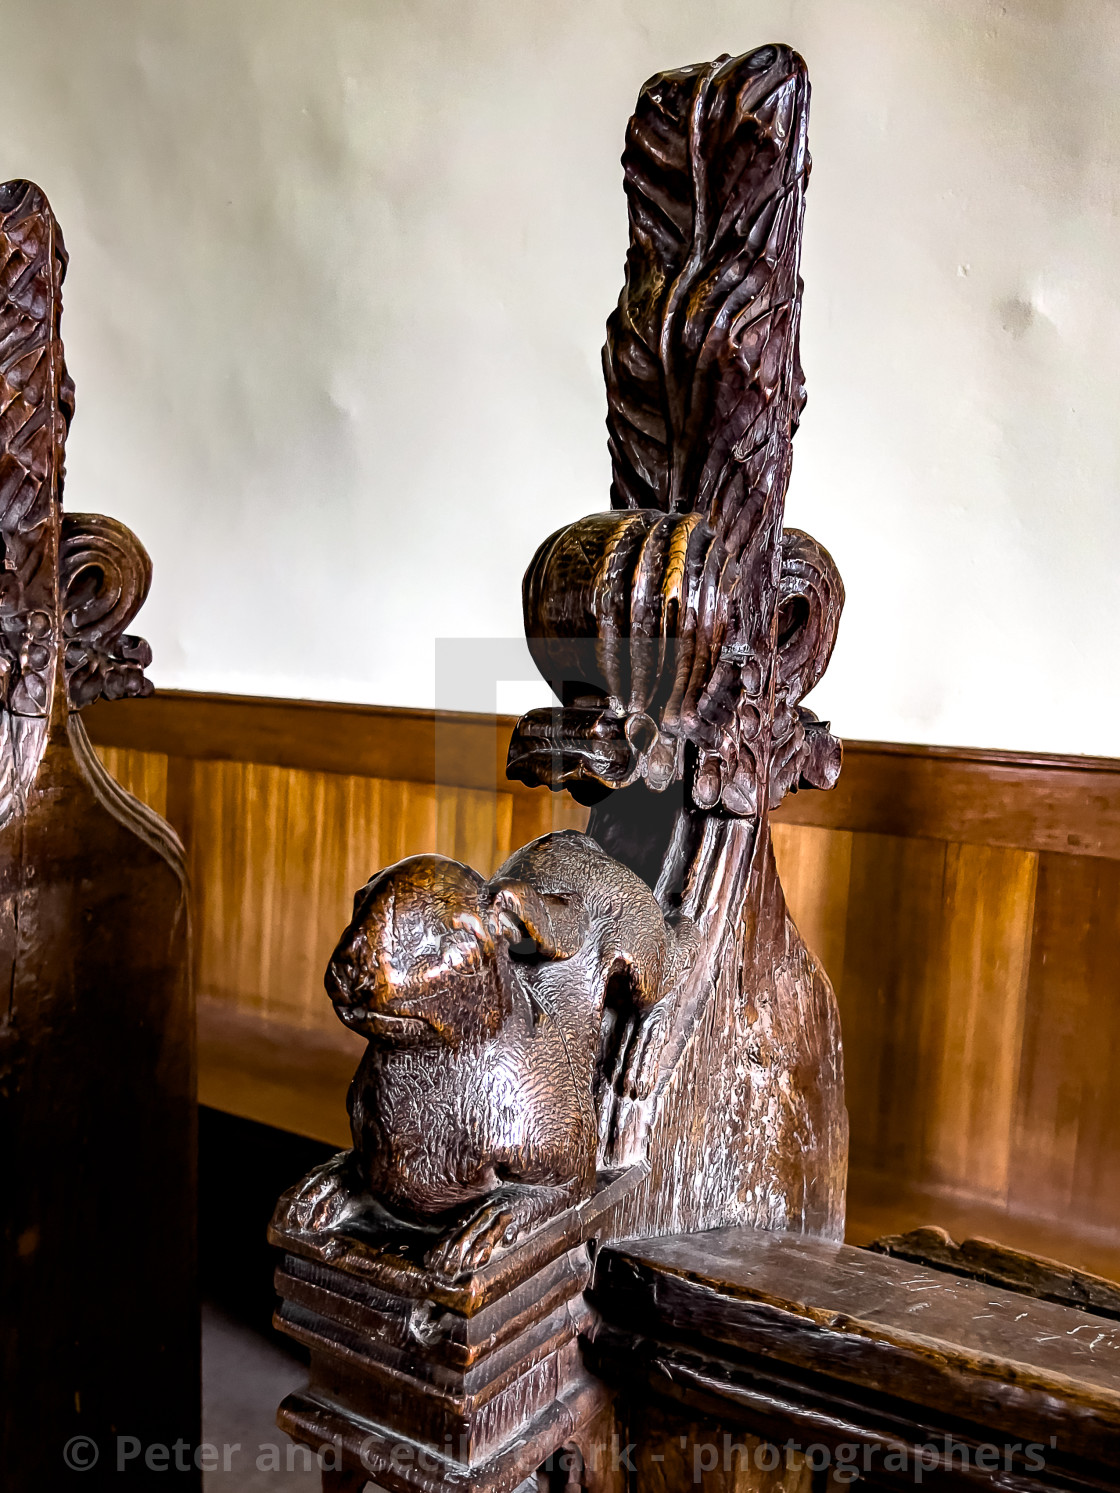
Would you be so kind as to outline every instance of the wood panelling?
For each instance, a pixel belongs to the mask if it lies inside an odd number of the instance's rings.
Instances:
[[[203,1105],[342,1147],[351,1145],[346,1107],[347,1088],[365,1048],[365,1041],[334,1021],[334,1029],[309,1030],[264,1017],[225,1000],[200,997],[198,1005],[199,1033],[199,1102]]]
[[[844,960],[833,965],[845,1040],[853,1150],[862,1164],[1006,1201],[1011,1125],[1020,1056],[1026,966],[1030,945],[1036,857],[1030,852],[868,834],[854,836],[845,920]]]
[[[1035,1248],[1053,1236],[1073,1263],[1100,1260],[1120,1222],[1120,1108],[1113,1091],[1120,1065],[1120,763],[849,744],[839,788],[789,799],[774,825],[775,852],[793,916],[836,985],[842,1016],[852,1141],[851,1226],[855,1237],[932,1221],[987,1231]],[[187,843],[195,900],[203,1103],[341,1144],[346,1142],[344,1096],[355,1049],[322,992],[322,973],[357,888],[372,870],[418,850],[442,850],[489,872],[515,847],[551,829],[585,824],[586,813],[565,796],[508,784],[502,772],[509,722],[493,718],[171,694],[89,710],[86,718],[106,764],[125,786],[169,817]]]
[[[157,753],[173,752],[193,760],[240,761],[382,779],[492,789],[501,784],[505,792],[534,796],[537,791],[505,780],[504,768],[513,718],[451,712],[164,691],[145,699],[95,703],[83,714],[91,739],[101,745]]]
[[[186,761],[189,789],[186,803],[168,806],[169,758],[163,754],[99,747],[103,761],[129,791],[171,815],[187,846],[192,889],[198,993],[292,1026],[332,1031],[338,1024],[321,985],[328,958],[350,916],[354,893],[375,870],[413,853],[432,850],[455,856],[489,875],[522,840],[513,840],[514,794],[278,767],[254,762]],[[587,812],[565,797],[538,790],[520,795],[518,830],[527,840],[554,828],[584,825]]]
[[[780,823],[1120,859],[1120,762],[1110,759],[1032,755],[981,750],[845,741],[841,779],[833,791],[789,795],[776,816]],[[243,761],[396,780],[495,789],[530,797],[538,792],[505,780],[504,765],[513,718],[466,714],[164,691],[144,700],[98,701],[83,713],[90,736],[98,745],[160,753],[172,752],[196,760]]]
[[[1120,1229],[1120,1111],[1111,1088],[1120,1062],[1120,862],[1090,857],[785,825],[775,827],[775,851],[792,913],[836,985],[842,1018],[853,1165],[861,1175],[902,1179],[939,1195],[1093,1228]]]
[[[97,754],[113,777],[129,791],[163,817],[167,817],[168,759],[165,754],[148,752],[129,748],[98,747]]]
[[[940,980],[926,1011],[918,1042],[931,1070],[927,1090],[929,1107],[918,1171],[937,1185],[968,1185],[973,1191],[1001,1202],[1007,1199],[1014,1108],[1020,1067],[1026,979],[1030,952],[1037,858],[1034,852],[953,843],[947,847],[941,918]]]
[[[852,1154],[865,1166],[905,1175],[906,1162],[921,1154],[931,1114],[932,1072],[920,1039],[938,995],[946,851],[944,842],[862,834],[854,836],[847,908],[844,964],[833,974],[841,1009]]]
[[[1015,1161],[1012,1173],[1012,1204],[1058,1218],[1072,1211],[1093,1225],[1118,1228],[1120,1209],[1120,1104],[1116,1101],[1120,1069],[1120,863],[1046,856],[1040,858],[1027,998],[1025,1050],[1015,1108]]]
[[[1115,760],[1021,754],[883,743],[845,742],[843,767],[837,787],[827,793],[807,792],[788,796],[776,816],[783,822],[912,838],[923,838],[1116,859],[1120,857],[1120,764]]]
[[[842,972],[844,965],[851,864],[854,836],[851,832],[775,823],[772,828],[775,857],[788,904],[803,938],[836,983],[834,972]]]

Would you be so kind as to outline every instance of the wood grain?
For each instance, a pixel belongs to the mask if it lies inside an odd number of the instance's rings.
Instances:
[[[201,1429],[197,1252],[195,1042],[187,878],[182,848],[168,824],[121,789],[95,757],[77,711],[96,698],[150,694],[148,644],[124,631],[146,596],[152,568],[140,540],[114,518],[63,512],[64,445],[75,402],[60,335],[65,252],[60,228],[42,191],[27,180],[0,183],[0,833],[0,1127],[5,1161],[0,1253],[1,1380],[0,1457],[4,1489],[24,1493],[55,1483],[64,1456],[88,1470],[126,1428],[138,1446],[195,1446]],[[148,800],[167,797],[162,765],[131,753],[117,768],[142,780]],[[200,1489],[198,1469],[187,1467],[179,1487]]]
[[[845,740],[843,769],[835,789],[827,793],[803,793],[787,798],[777,816],[783,822],[890,835],[925,838],[1115,859],[1120,858],[1120,763],[1114,760]]]
[[[838,990],[844,966],[846,922],[854,836],[851,832],[777,823],[772,825],[773,847],[781,881],[793,919],[806,943],[821,962]]]
[[[966,1178],[975,1194],[1006,1200],[1013,1138],[1007,1119],[1014,1109],[1018,1081],[1037,863],[1034,852],[952,844],[947,852],[940,953],[942,973],[918,1040],[930,1068],[929,1113],[918,1172],[937,1184],[957,1185]]]
[[[1120,1126],[1115,1086],[1120,1047],[1120,863],[1040,857],[1026,1016],[1024,1057],[1014,1116],[1015,1160],[1010,1181],[1016,1207],[1033,1209],[1052,1217],[1074,1212],[1096,1226],[1116,1228],[1120,1202]]]
[[[775,815],[775,823],[1120,859],[1120,761],[1105,759],[845,740],[843,771],[833,791],[789,794]],[[505,757],[514,718],[331,703],[227,696],[167,690],[149,699],[94,703],[83,714],[94,744],[207,760],[243,761],[396,780],[496,789],[512,793],[518,802],[541,802],[540,792],[505,780]]]
[[[1104,1317],[882,1255],[804,1237],[729,1227],[697,1237],[684,1235],[605,1246],[595,1270],[595,1297],[609,1302],[610,1321],[647,1328],[667,1326],[817,1373],[900,1394],[923,1383],[940,1384],[951,1393],[968,1386],[961,1403],[967,1412],[1004,1380],[1007,1359],[1020,1367],[1008,1416],[1047,1420],[1062,1379],[1077,1381],[1113,1435],[1111,1450],[1120,1463],[1120,1324]],[[905,1363],[914,1373],[909,1385],[894,1376]],[[1095,1334],[1101,1334],[1105,1351],[1091,1345]]]
[[[792,1431],[795,1446],[821,1440],[838,1456],[841,1444],[879,1453],[872,1484],[903,1487],[925,1479],[944,1487],[1111,1488],[1120,1465],[1120,1327],[1108,1315],[948,1270],[792,1235],[728,1229],[607,1246],[598,1255],[592,1295],[603,1316],[593,1332],[592,1363],[642,1411],[651,1395],[708,1420],[690,1438],[718,1453],[720,1421],[783,1444]],[[978,1456],[983,1441],[1001,1444],[995,1459]],[[905,1457],[885,1457],[886,1448],[909,1452]],[[1006,1478],[992,1475],[997,1459]]]
[[[869,1247],[874,1251],[962,1275],[1042,1299],[1084,1309],[1120,1322],[1120,1284],[1096,1274],[1054,1263],[1046,1257],[982,1239],[966,1237],[958,1244],[945,1229],[927,1226],[908,1233],[877,1239]]]
[[[989,753],[1004,776],[1022,775],[1023,786],[997,790],[1024,817],[1020,846],[982,844],[996,820],[982,799],[982,754],[849,746],[839,789],[786,799],[821,818],[874,753],[903,805],[921,800],[899,777],[932,772],[935,802],[960,802],[942,783],[968,773],[971,798],[940,838],[876,832],[869,783],[852,791],[838,827],[791,821],[784,807],[772,828],[776,860],[794,920],[836,985],[841,1010],[852,1130],[850,1229],[865,1238],[930,1222],[1037,1245],[1032,1229],[1045,1231],[1044,1251],[1092,1262],[1120,1224],[1120,1113],[1111,1088],[1120,1054],[1120,861],[1070,850],[1067,836],[1032,827],[1036,810],[1048,824],[1079,772],[1107,788],[1117,777],[1116,763],[1086,767]],[[212,1009],[247,1018],[209,1046],[203,1020],[201,1070],[205,1103],[342,1144],[346,1139],[341,1080],[322,1079],[332,1060],[310,1046],[267,1075],[294,1032],[334,1034],[321,976],[356,885],[374,868],[405,854],[440,848],[490,871],[504,852],[556,827],[583,827],[587,815],[565,795],[502,784],[501,791],[415,783],[415,717],[394,745],[398,711],[357,711],[368,731],[381,733],[375,761],[398,775],[381,778],[290,766],[314,746],[314,707],[269,701],[272,734],[215,740],[214,719],[233,729],[243,702],[200,707],[202,722],[188,727],[189,697],[171,696],[176,736],[146,736],[164,750],[102,745],[99,754],[125,787],[169,817],[188,845],[195,896],[199,967]],[[169,697],[113,703],[112,714],[154,710]],[[444,760],[455,761],[454,725],[445,723]],[[191,759],[184,752],[220,747],[232,756]],[[258,1023],[266,1012],[278,1023],[273,1044]],[[352,707],[335,707],[319,724],[338,722]],[[358,766],[374,760],[367,742]],[[285,720],[300,730],[284,741]],[[1038,851],[1048,838],[1064,848]]]
[[[929,1115],[931,1075],[921,1047],[921,1033],[930,1008],[938,1000],[939,954],[947,846],[942,842],[860,834],[853,843],[846,917],[844,962],[837,984],[845,1042],[853,1163],[899,1172],[922,1153],[922,1128]]]
[[[1033,852],[783,826],[775,839],[779,868],[795,920],[832,974],[840,1002],[849,1078],[848,1103],[856,1164],[926,1178],[931,1184],[962,1187],[988,1199],[1006,1199],[1012,1138],[1010,1122],[1018,1080],[1037,859]]]
[[[102,748],[95,750],[109,773],[129,792],[146,804],[162,817],[167,817],[168,777],[168,757],[161,753],[152,753],[129,748]]]

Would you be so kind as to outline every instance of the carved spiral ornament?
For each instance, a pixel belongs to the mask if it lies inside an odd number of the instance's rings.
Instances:
[[[61,661],[70,707],[79,708],[101,695],[113,698],[152,692],[142,671],[152,658],[146,642],[123,631],[146,598],[151,576],[151,560],[125,525],[98,515],[63,515],[64,444],[74,409],[74,387],[66,368],[60,333],[61,289],[68,261],[60,230],[43,192],[30,182],[17,180],[0,185],[0,644],[0,695],[6,714],[0,728],[6,766],[0,765],[0,780],[6,781],[12,766],[21,780],[33,771],[36,753],[16,744],[28,735],[25,722],[49,719]]]
[[[67,514],[63,519],[59,559],[67,681],[71,706],[77,709],[102,695],[109,699],[149,695],[153,688],[142,672],[151,661],[151,649],[144,639],[123,632],[147,598],[153,570],[147,551],[130,529],[110,516],[86,514]]]

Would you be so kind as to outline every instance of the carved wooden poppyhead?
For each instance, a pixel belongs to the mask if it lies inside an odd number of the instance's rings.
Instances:
[[[592,515],[549,536],[531,561],[523,589],[526,633],[535,662],[562,705],[523,716],[511,741],[508,774],[528,783],[567,787],[585,803],[641,779],[657,792],[682,781],[696,806],[756,816],[795,786],[831,786],[839,770],[840,744],[799,702],[829,662],[844,590],[831,556],[805,534],[781,529],[794,435],[806,397],[799,353],[801,231],[810,161],[807,146],[809,84],[803,59],[786,46],[769,46],[740,57],[657,75],[643,86],[622,155],[631,229],[624,287],[608,326],[604,357],[613,476],[610,513]]]
[[[63,514],[64,444],[74,409],[74,388],[66,369],[60,333],[63,282],[67,260],[61,232],[43,192],[30,182],[16,180],[0,185],[0,611],[0,691],[6,745],[21,731],[20,722],[49,720],[56,702],[75,710],[103,694],[111,698],[152,692],[142,671],[152,658],[146,642],[123,632],[147,596],[151,564],[143,546],[125,526],[101,515]]]
[[[509,978],[510,961],[563,961],[579,950],[586,933],[586,920],[580,908],[514,879],[487,882],[472,869],[440,854],[412,856],[375,874],[355,896],[353,917],[330,960],[325,983],[337,1014],[346,1025],[373,1040],[406,1047],[441,1043],[454,1046],[495,1036],[509,1013],[515,985]]]

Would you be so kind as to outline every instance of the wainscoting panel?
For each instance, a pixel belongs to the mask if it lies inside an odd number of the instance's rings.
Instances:
[[[1120,1271],[1120,1109],[1114,1090],[1120,1066],[1120,763],[849,742],[837,790],[794,795],[775,818],[775,852],[793,917],[834,981],[841,1009],[851,1126],[850,1233],[855,1240],[931,1220],[1053,1253],[1085,1267]],[[193,886],[200,1015],[200,1084],[203,1103],[346,1145],[345,1089],[363,1045],[337,1023],[322,988],[323,971],[359,887],[373,870],[409,854],[438,849],[489,873],[515,848],[549,829],[584,826],[587,814],[567,797],[508,783],[503,770],[510,720],[167,692],[150,700],[98,704],[86,712],[87,726],[108,768],[124,786],[171,819],[187,846]]]
[[[512,815],[509,795],[246,763],[202,762],[193,764],[191,866],[197,922],[199,991],[299,1027],[332,1027],[338,1024],[321,985],[328,958],[349,918],[354,893],[378,868],[422,849],[438,849],[489,870],[509,854]]]
[[[331,952],[350,917],[354,894],[375,870],[407,856],[430,850],[448,854],[490,874],[519,844],[555,828],[584,827],[587,813],[566,796],[524,792],[517,817],[521,839],[514,840],[514,793],[311,771],[253,762],[187,760],[153,752],[97,746],[100,758],[123,786],[169,818],[186,843],[193,895],[196,983],[199,995],[299,1028],[315,1028],[333,1034],[339,1026],[323,988],[323,975]],[[168,776],[188,779],[189,789],[176,814],[168,804]]]
[[[95,745],[95,749],[109,773],[127,790],[162,816],[168,818],[168,796],[167,792],[169,757],[164,754],[127,748],[107,747]]]
[[[1120,955],[1120,862],[1042,855],[1040,859],[1026,1009],[1024,1055],[1016,1099],[1014,1160],[1010,1177],[1012,1207],[1051,1217],[1072,1216],[1098,1228],[1120,1229]]]

